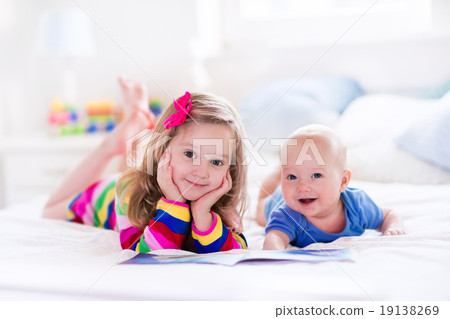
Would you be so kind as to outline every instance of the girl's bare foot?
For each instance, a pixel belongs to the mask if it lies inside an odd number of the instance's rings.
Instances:
[[[156,119],[153,113],[149,110],[148,101],[148,95],[144,84],[124,77],[119,77],[119,81],[124,101],[124,119],[106,139],[104,142],[104,146],[107,151],[111,152],[112,155],[125,154],[126,148],[126,143],[134,136],[145,129],[153,129],[156,123]]]
[[[139,110],[147,112],[152,115],[149,109],[148,102],[149,100],[147,91],[143,83],[137,82],[133,80],[122,77],[119,77],[119,83],[121,88],[124,101],[124,109],[125,117],[128,117],[135,113],[138,109]]]
[[[154,126],[154,116],[152,117],[148,114],[151,112],[146,112],[138,110],[126,117],[125,117],[123,121],[109,134],[107,136],[103,142],[102,147],[105,152],[111,156],[125,154],[126,150],[126,144],[130,141],[140,132],[147,130],[147,131]]]

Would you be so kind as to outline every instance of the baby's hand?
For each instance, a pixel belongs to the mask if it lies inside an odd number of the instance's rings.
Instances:
[[[406,234],[405,229],[405,228],[401,219],[395,212],[390,209],[383,208],[383,212],[384,218],[381,227],[380,227],[383,235],[391,236],[394,235],[402,235]]]
[[[170,166],[171,156],[169,149],[166,149],[158,164],[157,179],[158,184],[166,199],[173,201],[182,202],[186,202],[186,199],[182,195],[177,186],[174,184],[172,176],[173,168]]]
[[[389,228],[383,232],[383,236],[390,236],[401,235],[405,235],[406,233],[404,229],[400,228]]]

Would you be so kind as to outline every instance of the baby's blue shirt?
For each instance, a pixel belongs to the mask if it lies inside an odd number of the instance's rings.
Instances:
[[[346,225],[344,230],[340,233],[335,234],[324,232],[309,222],[301,213],[289,208],[281,197],[281,191],[279,188],[273,196],[274,200],[281,203],[280,207],[270,212],[269,220],[265,230],[266,234],[272,230],[278,230],[283,232],[289,237],[291,245],[299,247],[305,247],[310,244],[316,242],[331,242],[343,236],[357,236],[362,234],[367,229],[376,229],[380,227],[383,221],[383,209],[376,205],[370,197],[362,190],[354,188],[347,188],[341,195],[341,199],[344,205],[344,210],[346,218]],[[265,206],[272,206],[276,206],[272,204]],[[270,196],[267,200],[270,200]]]

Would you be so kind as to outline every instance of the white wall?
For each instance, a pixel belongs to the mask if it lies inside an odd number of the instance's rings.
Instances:
[[[78,1],[95,19],[98,24],[94,28],[96,43],[96,55],[89,57],[74,58],[72,62],[77,76],[79,97],[82,102],[91,99],[111,98],[120,102],[120,93],[117,79],[119,75],[125,75],[146,82],[152,95],[163,99],[166,103],[170,101],[169,96],[149,78],[148,73],[171,95],[179,95],[187,89],[192,90],[194,85],[191,73],[192,55],[190,51],[190,44],[196,35],[195,2],[191,0],[152,1],[138,0],[130,2],[114,0],[112,1]],[[0,0],[0,16],[10,16],[9,22],[0,24],[0,70],[0,136],[26,135],[32,132],[42,131],[45,127],[50,98],[61,95],[64,69],[63,59],[39,54],[36,49],[39,22],[44,13],[57,9],[73,8],[79,9],[73,1],[42,0]]]
[[[223,52],[208,59],[206,63],[213,79],[221,79],[214,82],[211,89],[219,94],[225,95],[234,102],[239,102],[252,87],[279,79],[294,78],[311,75],[341,75],[355,77],[367,92],[416,92],[450,79],[450,15],[450,0],[419,0],[403,1],[405,12],[383,12],[381,5],[398,6],[402,1],[377,0],[343,1],[341,5],[354,4],[360,7],[352,14],[296,19],[265,19],[244,20],[236,15],[239,5],[239,0],[230,0],[222,8],[223,29],[221,35],[223,39]]]
[[[64,68],[63,60],[39,55],[36,51],[36,42],[39,20],[45,12],[59,8],[78,8],[75,3],[80,3],[104,30],[96,25],[95,32],[97,50],[94,57],[77,58],[73,61],[78,79],[80,100],[110,98],[120,101],[117,77],[122,74],[147,82],[151,94],[160,98],[166,103],[170,102],[170,95],[179,95],[185,91],[198,89],[200,85],[194,81],[192,70],[193,64],[202,54],[195,56],[191,47],[204,32],[198,32],[198,13],[202,14],[206,2],[201,0],[178,0],[160,1],[152,0],[118,1],[20,0],[0,0],[0,136],[24,135],[45,130],[49,99],[61,94],[62,88],[61,80]],[[450,26],[447,18],[450,14],[450,5],[445,0],[434,0],[432,22],[436,32],[425,36],[373,42],[339,42],[330,50],[308,71],[306,75],[346,75],[356,77],[367,91],[372,92],[421,88],[436,84],[450,77]],[[272,47],[259,44],[231,46],[226,36],[219,31],[218,37],[207,35],[213,43],[206,46],[205,65],[211,80],[209,90],[224,96],[238,106],[249,89],[260,84],[283,78],[300,76],[327,47],[328,43],[312,45],[298,44],[292,47]],[[220,10],[227,1],[209,0],[221,6],[209,5],[211,10]],[[147,76],[146,72],[152,75],[169,94],[167,94]],[[227,27],[222,14],[219,26],[223,33]],[[200,26],[207,20],[203,15]]]
[[[311,67],[313,63],[327,47],[325,46],[303,47],[284,49],[253,48],[243,52],[237,52],[208,59],[207,65],[210,70],[211,77],[221,81],[215,81],[211,89],[218,94],[226,96],[235,103],[239,103],[250,89],[256,86],[280,79],[297,78],[302,75],[342,75],[356,78],[364,89],[370,93],[381,92],[400,93],[410,94],[416,90],[417,92],[446,80],[450,79],[450,38],[426,39],[414,41],[400,41],[393,43],[359,44],[349,44],[337,45]]]

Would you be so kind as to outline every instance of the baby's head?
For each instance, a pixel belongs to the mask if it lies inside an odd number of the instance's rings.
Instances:
[[[181,194],[186,200],[193,201],[197,200],[207,193],[221,186],[223,180],[229,170],[232,181],[232,189],[220,198],[212,208],[213,211],[219,214],[232,208],[237,208],[237,214],[241,216],[247,205],[246,180],[246,166],[240,165],[244,160],[243,130],[239,117],[233,107],[224,99],[208,93],[191,93],[187,100],[192,102],[191,108],[183,123],[171,126],[164,124],[167,120],[171,121],[172,117],[177,111],[172,103],[161,116],[150,138],[141,168],[138,172],[141,188],[145,189],[147,206],[151,209],[163,195],[157,184],[158,165],[164,152],[169,149],[171,155],[172,177],[174,183],[179,189]],[[227,226],[231,223],[226,216],[221,216]]]
[[[346,167],[346,148],[339,136],[331,129],[322,125],[309,125],[296,130],[282,147],[281,158],[282,176],[281,184],[283,197],[287,205],[296,211],[300,212],[307,217],[318,217],[325,216],[332,211],[339,204],[340,193],[344,191],[350,181],[351,173]]]

